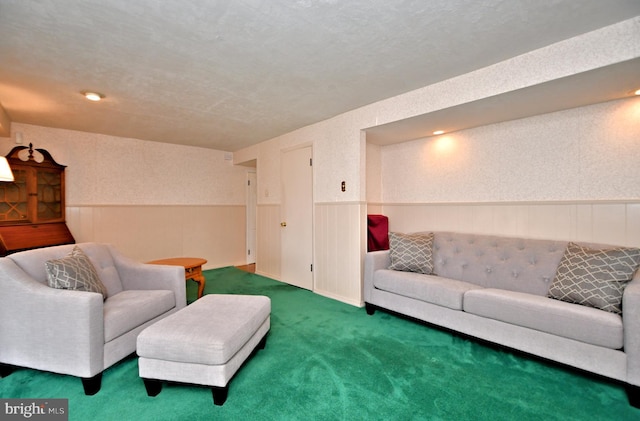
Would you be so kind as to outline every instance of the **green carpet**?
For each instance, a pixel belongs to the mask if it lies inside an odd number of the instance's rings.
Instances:
[[[242,367],[231,383],[228,398],[223,407],[213,405],[210,389],[203,387],[165,383],[161,393],[155,398],[148,397],[138,375],[136,358],[126,359],[105,371],[101,390],[96,396],[84,396],[80,379],[21,368],[0,381],[0,398],[69,398],[70,420],[446,420],[640,420],[640,410],[629,406],[622,386],[478,343],[379,311],[370,317],[363,310],[263,277],[228,267],[204,272],[208,282],[205,293],[257,294],[270,296],[272,303],[271,328],[265,349],[261,350]],[[195,299],[196,285],[190,281],[187,286],[188,300]]]

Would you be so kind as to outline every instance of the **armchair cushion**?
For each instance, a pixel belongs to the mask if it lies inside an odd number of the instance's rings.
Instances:
[[[105,342],[108,342],[134,329],[174,308],[176,304],[175,296],[172,290],[125,290],[117,294],[108,298],[104,303],[104,328]]]
[[[107,296],[107,290],[101,281],[93,265],[87,255],[76,245],[69,254],[62,258],[49,260],[45,262],[47,272],[48,284],[52,288],[94,292],[100,293],[105,299]]]
[[[112,265],[110,266],[103,267],[98,263],[91,259],[98,274],[100,279],[105,287],[107,291],[107,297],[113,296],[123,291],[123,286],[116,267]]]

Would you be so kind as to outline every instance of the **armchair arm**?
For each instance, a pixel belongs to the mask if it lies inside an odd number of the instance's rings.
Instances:
[[[374,274],[376,270],[389,268],[390,262],[391,264],[389,250],[384,250],[380,251],[367,252],[365,256],[364,279],[364,302],[370,302],[371,296],[371,292],[374,288],[373,282]]]
[[[176,298],[176,310],[186,306],[186,296],[185,271],[183,267],[177,266],[158,265],[141,263],[134,260],[123,255],[113,247],[109,246],[116,268],[118,272],[124,289],[127,290],[156,290],[160,289],[169,290],[173,290]]]
[[[627,356],[627,382],[633,385],[640,387],[640,270],[638,270],[635,275],[633,280],[628,284],[624,291],[622,308],[623,314],[624,349]]]
[[[101,294],[89,292],[54,289],[33,279],[20,268],[10,258],[0,258],[0,339],[0,362],[81,377],[92,377],[103,370],[104,362],[103,352],[104,344],[103,311],[103,300]]]

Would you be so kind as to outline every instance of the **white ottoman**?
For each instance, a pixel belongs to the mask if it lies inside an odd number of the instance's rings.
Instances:
[[[170,381],[211,386],[214,404],[222,405],[227,398],[229,383],[235,373],[256,348],[263,349],[266,343],[266,335],[270,328],[270,318],[271,302],[267,296],[225,295],[208,294],[181,310],[159,321],[141,332],[137,339],[137,353],[139,357],[139,375],[143,379],[148,396],[157,396],[162,388],[162,381]]]

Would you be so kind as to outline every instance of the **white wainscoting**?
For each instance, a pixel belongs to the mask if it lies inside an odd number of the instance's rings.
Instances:
[[[245,240],[246,225],[245,218],[246,209],[244,205],[196,206],[123,206],[72,206],[66,208],[67,223],[77,242],[103,242],[112,244],[125,255],[137,261],[146,261],[163,258],[185,256],[207,258],[205,269],[244,264],[246,259]]]
[[[615,245],[640,247],[640,200],[624,201],[580,202],[488,203],[434,204],[371,204],[370,208],[381,212],[389,217],[389,230],[398,232],[435,231],[452,231],[522,237],[580,241]]]
[[[367,206],[363,203],[344,202],[340,203],[315,203],[314,278],[314,292],[346,303],[358,306],[362,306],[362,288],[363,256],[366,249],[366,212]]]
[[[281,273],[281,248],[280,205],[268,204],[257,205],[257,239],[256,262],[256,273],[279,281]]]

